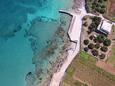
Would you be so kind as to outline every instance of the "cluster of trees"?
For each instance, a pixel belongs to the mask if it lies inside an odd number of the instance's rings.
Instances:
[[[91,16],[92,22],[88,29],[89,29],[90,32],[96,31],[99,24],[100,24],[101,20],[101,18],[96,16],[92,17]]]
[[[90,48],[91,50],[92,55],[94,55],[94,56],[99,56],[100,57],[100,59],[104,59],[105,58],[105,54],[101,54],[99,55],[99,51],[97,49],[99,49],[100,48],[101,51],[106,52],[108,51],[108,48],[105,46],[102,47],[100,46],[100,44],[95,44],[95,45],[91,43],[88,46],[89,46],[84,48],[84,50],[85,52],[88,52]],[[101,47],[101,48],[100,47]]]
[[[101,5],[100,3],[93,3],[92,5],[92,9],[94,9],[94,11],[104,14],[106,12],[105,5]]]
[[[106,37],[103,35],[98,35],[97,38],[96,38],[99,43],[102,43],[105,39]]]
[[[93,1],[87,0],[88,7],[87,5],[88,11],[90,8],[90,11],[94,12],[98,12],[104,14],[106,11],[106,6],[105,1],[108,1],[106,0],[91,0]],[[93,5],[90,5],[91,4]]]
[[[111,40],[109,39],[105,39],[103,43],[105,46],[110,46],[111,44]]]
[[[95,16],[91,19],[93,20],[95,25],[98,26],[100,24],[101,20],[101,18],[96,16]]]
[[[102,43],[103,43],[104,46],[110,46],[111,44],[111,40],[106,37],[107,36],[100,34],[102,35],[98,35],[96,39],[97,42]]]
[[[96,45],[95,43],[95,48],[98,49],[100,48],[100,44],[98,42]]]
[[[84,45],[88,45],[84,48],[84,51],[89,52],[87,51],[91,50],[92,55],[97,56],[101,57],[100,58],[100,59],[104,59],[105,58],[105,54],[100,54],[99,56],[99,52],[98,49],[99,49],[103,52],[107,52],[108,50],[108,46],[112,45],[111,44],[111,40],[106,37],[105,35],[101,34],[99,35],[96,37],[95,37],[92,35],[88,37],[90,38],[85,40],[84,41]],[[94,43],[90,43],[89,39],[92,40],[96,42]]]

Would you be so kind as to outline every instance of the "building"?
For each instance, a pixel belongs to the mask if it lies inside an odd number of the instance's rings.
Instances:
[[[109,21],[104,20],[103,19],[98,27],[98,30],[105,34],[106,34],[106,35],[111,33],[112,25]]]

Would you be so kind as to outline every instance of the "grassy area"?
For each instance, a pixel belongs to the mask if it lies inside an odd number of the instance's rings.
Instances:
[[[76,57],[72,63],[67,70],[65,75],[64,78],[62,86],[89,86],[85,84],[90,84],[92,86],[114,86],[115,84],[115,76],[112,75],[99,68],[95,65],[96,61],[97,60],[93,57],[89,55],[83,51],[82,50],[78,56],[76,56]],[[75,78],[78,78],[84,82],[86,83],[82,83],[80,82]]]
[[[115,22],[115,17],[113,17],[112,20],[113,21]]]
[[[84,51],[81,51],[79,55],[80,60],[81,60],[86,63],[88,63],[88,60],[92,61],[89,63],[94,64],[95,64],[96,60],[96,59]],[[92,58],[91,59],[91,57],[92,57]]]
[[[84,84],[78,81],[77,81],[73,84],[76,86],[89,86],[86,84]]]
[[[89,53],[88,55],[85,51],[81,51],[83,52],[80,52],[80,56],[82,59],[87,60],[89,57]]]
[[[70,77],[72,77],[75,72],[75,68],[73,67],[69,67],[67,72]]]

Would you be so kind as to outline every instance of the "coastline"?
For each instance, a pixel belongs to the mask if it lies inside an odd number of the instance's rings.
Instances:
[[[56,69],[59,71],[54,72],[52,77],[51,81],[48,86],[60,86],[61,81],[64,75],[66,70],[71,63],[75,56],[79,53],[80,47],[80,40],[82,28],[82,22],[79,22],[83,20],[81,19],[86,15],[98,16],[105,20],[110,21],[106,19],[100,14],[101,15],[96,15],[91,13],[87,13],[87,10],[85,0],[84,1],[84,3],[82,3],[82,6],[76,8],[75,12],[72,11],[74,10],[67,11],[60,10],[63,11],[60,13],[64,13],[67,14],[71,16],[72,14],[73,18],[73,21],[71,21],[71,26],[69,27],[71,27],[68,31],[68,32],[72,37],[73,41],[72,39],[71,41],[71,37],[67,37],[70,38],[71,42],[71,45],[67,48],[71,48],[69,49],[71,50],[68,50],[68,55],[65,59],[61,67],[62,68],[57,69],[59,68]],[[79,31],[76,29],[78,32],[78,34],[77,35],[74,33],[75,31],[74,29],[74,32],[72,32],[71,33],[71,28],[74,28],[74,25],[78,27],[80,31]],[[112,21],[112,25],[115,25],[114,21],[113,23]],[[74,45],[76,42],[78,44],[76,45]],[[75,49],[74,52],[73,50],[70,49],[74,49]],[[74,40],[75,38],[78,40]],[[77,36],[79,37],[77,38],[76,36]],[[77,24],[72,24],[75,23]],[[76,49],[75,48],[75,46],[76,46]]]
[[[71,41],[71,45],[67,48],[71,48],[69,49],[68,49],[67,53],[68,51],[68,55],[63,64],[61,68],[53,74],[51,81],[49,85],[50,86],[59,86],[63,76],[64,76],[66,70],[74,58],[79,52],[80,48],[80,39],[81,33],[82,23],[82,19],[85,14],[86,16],[85,3],[82,3],[82,7],[78,8],[78,9],[80,13],[74,13],[73,18],[75,17],[74,24],[70,24],[73,25],[72,28],[73,29],[75,29],[72,31],[75,31],[76,26],[77,27],[79,31],[77,31],[78,35],[77,36],[79,37],[76,37],[76,33],[71,33],[71,31],[69,31],[71,28],[68,30],[68,34],[70,34],[71,37],[69,38],[71,39],[72,36],[73,40],[75,37],[77,41],[77,43],[76,45],[72,39]],[[74,51],[72,50],[70,49],[74,49]]]
[[[47,41],[48,45],[47,48],[44,49],[44,53],[43,51],[40,55],[40,57],[47,59],[47,57],[49,57],[47,66],[44,68],[45,69],[41,71],[43,72],[42,75],[40,71],[39,73],[40,68],[39,70],[38,68],[38,72],[36,72],[39,76],[37,80],[35,82],[34,86],[48,86],[48,84],[49,84],[53,73],[59,70],[56,70],[60,68],[63,63],[67,53],[63,53],[66,52],[68,45],[69,47],[69,42],[70,42],[68,38],[66,32],[67,34],[67,28],[65,28],[69,26],[68,23],[70,22],[66,23],[66,25],[60,24],[59,28],[55,31],[55,33],[52,38],[51,40]],[[42,71],[46,70],[45,73]],[[71,19],[70,16],[69,19]],[[42,68],[44,67],[42,66],[41,66]],[[62,21],[64,20],[63,18]],[[68,18],[67,16],[66,18]]]
[[[86,6],[85,2],[84,4],[83,2],[82,7],[78,8],[77,7],[77,11],[74,11],[77,13],[73,13],[73,10],[72,12],[66,11],[61,13],[67,13],[65,14],[73,15],[73,20],[75,21],[71,21],[71,25],[73,25],[69,27],[71,27],[68,32],[69,35],[70,33],[71,37],[69,37],[71,41],[71,44],[68,48],[70,47],[71,48],[70,50],[70,51],[68,49],[68,55],[65,61],[59,71],[53,74],[50,84],[47,86],[60,86],[60,84],[64,75],[66,70],[71,63],[72,61],[79,52],[80,48],[81,33],[82,29],[81,31],[82,27],[82,22],[80,23],[79,20],[83,21],[82,20],[82,18],[86,15],[98,16],[102,18],[104,20],[109,21],[109,20],[104,18],[100,13],[100,15],[90,14],[92,13],[87,13],[85,8]],[[78,26],[76,27],[80,29],[76,31],[78,31],[77,37],[78,35],[78,39],[76,36],[77,35],[71,32],[72,31],[71,28],[74,29],[74,26]],[[73,52],[73,50],[72,51],[71,49],[73,49],[75,48],[74,42],[75,43],[77,43],[76,48]],[[112,25],[115,25],[114,21],[113,23],[112,21]],[[76,38],[78,40],[73,40]],[[76,19],[77,17],[77,21],[76,23]],[[77,24],[72,24],[75,23]],[[61,11],[63,11],[62,9]],[[76,12],[78,11],[78,13]],[[79,23],[77,23],[78,21]],[[75,30],[74,31],[75,33]]]

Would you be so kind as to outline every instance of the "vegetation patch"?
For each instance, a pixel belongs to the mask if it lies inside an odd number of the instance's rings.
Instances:
[[[67,73],[70,74],[68,75],[72,77],[75,72],[75,68],[73,67],[69,67],[67,71]]]
[[[86,7],[87,11],[93,13],[97,13],[95,12],[103,14],[106,13],[106,8],[107,0],[86,0],[86,5],[87,3]]]
[[[80,57],[85,60],[89,58],[89,54],[85,53],[87,52],[81,51],[80,53]]]

